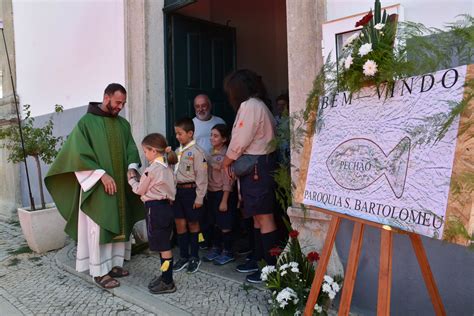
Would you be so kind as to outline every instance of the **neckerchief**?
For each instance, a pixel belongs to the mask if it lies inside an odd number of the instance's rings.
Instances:
[[[184,152],[185,151],[194,145],[195,145],[196,141],[194,140],[193,140],[187,144],[187,145],[183,147],[182,145],[178,148],[177,153],[178,162],[175,166],[175,174],[178,170],[178,167],[180,163],[182,155]]]
[[[155,159],[153,162],[154,163],[158,163],[164,166],[164,167],[168,167],[168,165],[163,156],[160,156],[156,158]]]

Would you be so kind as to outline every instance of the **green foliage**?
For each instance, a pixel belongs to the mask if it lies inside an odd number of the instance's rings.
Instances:
[[[62,137],[57,137],[53,136],[53,122],[51,116],[45,126],[41,127],[34,127],[34,118],[31,116],[30,105],[24,105],[24,111],[25,117],[21,124],[25,148],[25,152],[26,156],[37,157],[48,164],[52,163],[57,154],[57,146],[62,144]],[[0,146],[9,150],[8,161],[14,163],[22,162],[24,158],[21,143],[19,129],[17,125],[12,125],[0,131],[0,140],[6,140],[6,142]],[[55,113],[62,112],[63,107],[59,105],[55,105]]]
[[[459,218],[454,217],[450,218],[449,218],[446,224],[444,232],[445,239],[449,241],[454,241],[458,238],[461,238],[470,241],[469,247],[470,249],[474,249],[474,234],[470,235],[467,230],[465,226],[460,220]]]
[[[375,7],[375,13],[372,19],[367,19],[360,32],[349,38],[344,47],[337,69],[331,69],[337,78],[339,91],[349,91],[353,93],[358,91],[365,86],[374,84],[378,86],[385,84],[391,85],[397,80],[411,76],[423,74],[451,67],[453,56],[458,57],[460,65],[467,64],[474,59],[474,18],[468,15],[461,15],[459,20],[453,23],[446,24],[444,29],[426,27],[419,23],[407,22],[396,23],[395,17],[386,16],[386,12],[380,13],[380,3],[376,0]],[[369,60],[375,62],[377,69],[374,74],[364,73],[364,65]],[[371,51],[361,57],[361,49],[362,45],[371,45]],[[391,90],[386,88],[387,93]]]
[[[32,253],[32,250],[26,245],[21,245],[18,249],[12,250],[8,250],[8,253],[12,255],[15,255],[27,253]]]

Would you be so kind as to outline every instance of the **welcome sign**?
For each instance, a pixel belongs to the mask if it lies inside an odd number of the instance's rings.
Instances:
[[[302,201],[305,204],[383,224],[435,238],[442,239],[447,216],[448,201],[459,126],[459,115],[441,140],[437,141],[440,127],[454,106],[463,99],[467,65],[398,81],[390,89],[386,86],[365,88],[351,96],[347,92],[322,98],[319,105],[316,131],[313,137]]]

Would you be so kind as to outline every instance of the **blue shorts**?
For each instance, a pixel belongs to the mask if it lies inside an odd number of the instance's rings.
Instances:
[[[253,172],[239,178],[240,182],[240,188],[243,201],[245,205],[243,209],[245,218],[252,216],[264,214],[272,214],[274,211],[274,207],[276,202],[276,198],[275,194],[276,186],[273,176],[273,173],[276,169],[276,160],[277,154],[274,152],[267,155],[263,155],[258,158],[257,167],[257,171],[258,179],[255,179],[255,173]]]
[[[175,219],[186,219],[187,222],[199,222],[200,215],[203,208],[193,209],[193,206],[195,202],[196,196],[196,188],[177,188],[175,199],[173,206],[174,216]]]
[[[150,250],[155,251],[166,251],[171,250],[170,240],[173,228],[174,220],[174,216],[172,207],[170,204],[169,200],[154,200],[145,202],[147,231],[149,246]]]
[[[223,196],[223,191],[219,191],[213,192],[208,191],[207,193],[209,213],[214,216],[215,220],[215,225],[222,230],[232,230],[236,214],[237,196],[235,192],[231,192],[228,201],[228,208],[226,212],[219,211],[219,206]]]

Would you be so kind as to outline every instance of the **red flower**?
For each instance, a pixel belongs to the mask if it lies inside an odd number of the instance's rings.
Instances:
[[[293,230],[289,232],[289,236],[292,238],[297,238],[299,234],[300,233],[296,230]]]
[[[278,247],[273,247],[275,248],[271,248],[270,251],[269,250],[271,256],[275,256],[275,257],[279,256],[282,252],[282,249]]]
[[[313,251],[314,252],[310,252],[307,254],[307,258],[311,263],[314,262],[318,261],[320,258],[320,257],[318,253]]]
[[[371,11],[368,13],[360,20],[355,24],[355,27],[363,26],[370,22],[372,20],[373,16],[372,11]]]

